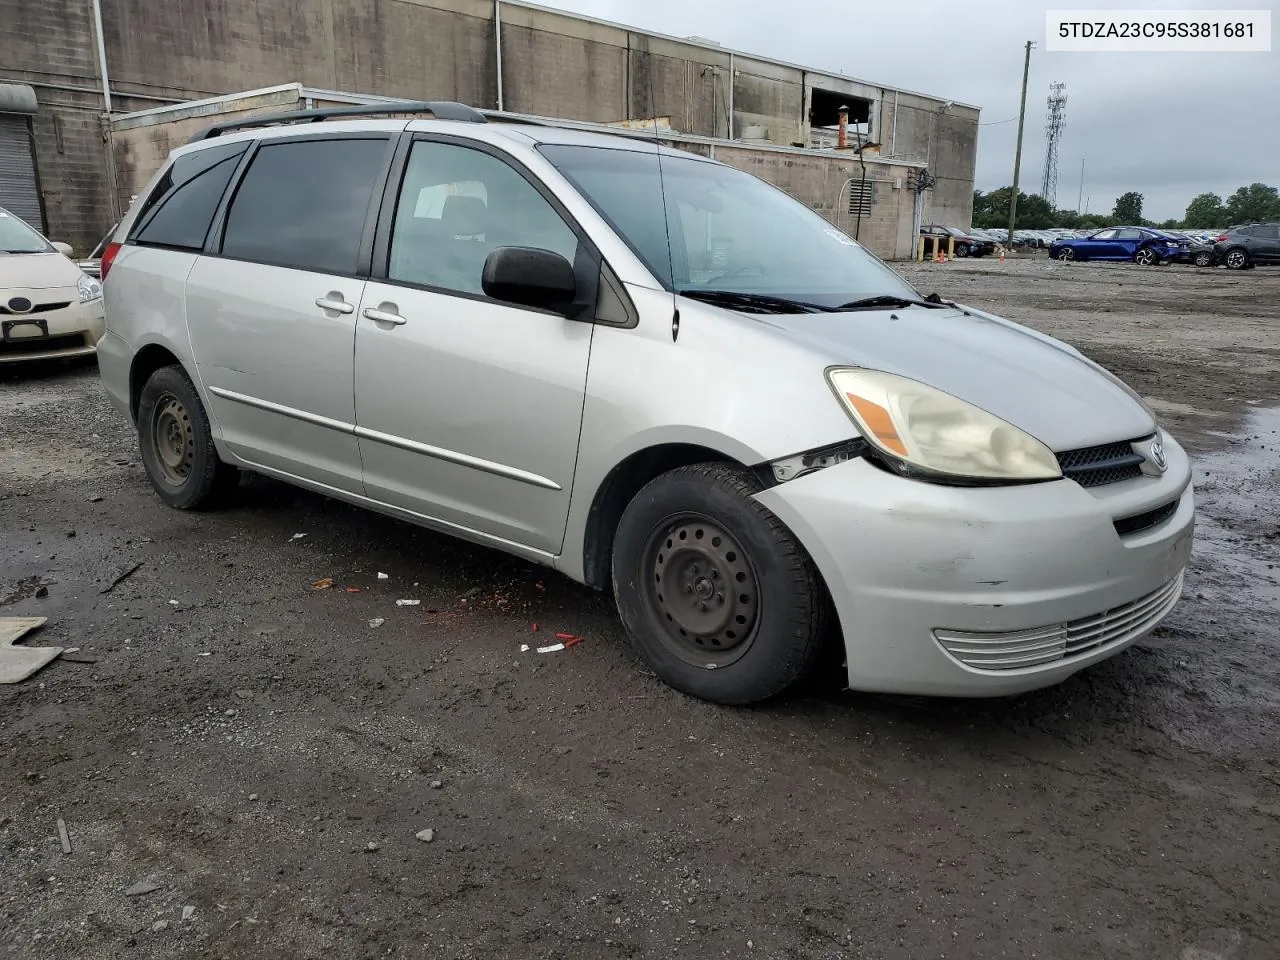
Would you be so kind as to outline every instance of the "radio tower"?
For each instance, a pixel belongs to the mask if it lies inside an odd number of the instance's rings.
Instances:
[[[1052,209],[1056,210],[1056,194],[1058,174],[1058,151],[1065,124],[1065,109],[1067,98],[1065,92],[1065,83],[1054,82],[1050,84],[1050,93],[1047,99],[1046,136],[1046,150],[1040,194],[1049,204]]]

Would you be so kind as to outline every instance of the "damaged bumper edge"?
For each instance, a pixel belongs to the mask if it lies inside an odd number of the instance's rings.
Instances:
[[[1194,519],[1189,460],[1181,448],[1168,438],[1168,471],[1158,478],[1146,477],[1090,491],[1069,480],[1008,487],[949,487],[903,479],[857,457],[799,474],[756,495],[799,537],[820,570],[834,602],[844,636],[850,687],[858,690],[961,696],[1005,695],[1051,685],[1141,639],[1169,611],[1189,556]],[[942,643],[957,636],[1001,646],[1026,633],[1028,643],[1063,643],[1063,655],[1022,666],[974,667]],[[1168,517],[1149,529],[1122,537],[1115,520],[1174,503]],[[1076,642],[1098,617],[1131,630],[1112,630],[1099,645],[1087,646]]]

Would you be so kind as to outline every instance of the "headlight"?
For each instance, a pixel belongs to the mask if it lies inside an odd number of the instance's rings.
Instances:
[[[80,303],[86,303],[102,297],[102,286],[100,282],[91,277],[86,274],[82,274],[77,284]]]
[[[1062,476],[1056,457],[1048,447],[1015,426],[975,406],[919,382],[888,373],[857,368],[835,368],[828,371],[830,385],[867,441],[893,461],[914,467],[925,473],[963,479],[1023,481],[1056,479]]]

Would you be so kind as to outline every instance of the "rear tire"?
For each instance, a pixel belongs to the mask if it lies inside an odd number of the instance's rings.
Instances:
[[[1160,259],[1155,250],[1149,247],[1142,247],[1134,254],[1134,262],[1139,265],[1144,266],[1150,266],[1157,265]]]
[[[636,652],[666,684],[693,696],[731,706],[762,701],[783,693],[807,675],[819,661],[829,636],[831,605],[821,578],[805,550],[778,518],[752,497],[761,486],[747,469],[717,462],[680,467],[651,481],[633,499],[622,515],[613,550],[613,583],[618,610]]]
[[[1193,259],[1194,264],[1198,267],[1205,268],[1212,266],[1213,262],[1213,257],[1211,253],[1207,251],[1203,251],[1196,254]]]
[[[1250,258],[1248,254],[1245,250],[1237,248],[1228,251],[1224,257],[1224,262],[1228,269],[1236,270],[1247,269],[1250,265]]]
[[[137,426],[142,460],[152,486],[165,502],[178,509],[195,509],[213,505],[238,482],[239,470],[220,461],[213,443],[209,420],[194,386],[181,366],[171,365],[156,370],[144,386],[139,399]]]

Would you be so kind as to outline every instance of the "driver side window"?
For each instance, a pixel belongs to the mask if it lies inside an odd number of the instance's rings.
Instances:
[[[1108,240],[1116,238],[1117,234],[1117,231],[1113,229],[1109,229],[1094,235],[1091,239],[1098,240]]]
[[[413,145],[405,171],[392,230],[387,279],[454,292],[483,296],[481,277],[486,258],[496,248],[506,246],[530,247],[553,251],[573,264],[580,240],[545,198],[513,167],[493,155],[472,148],[420,140]]]

